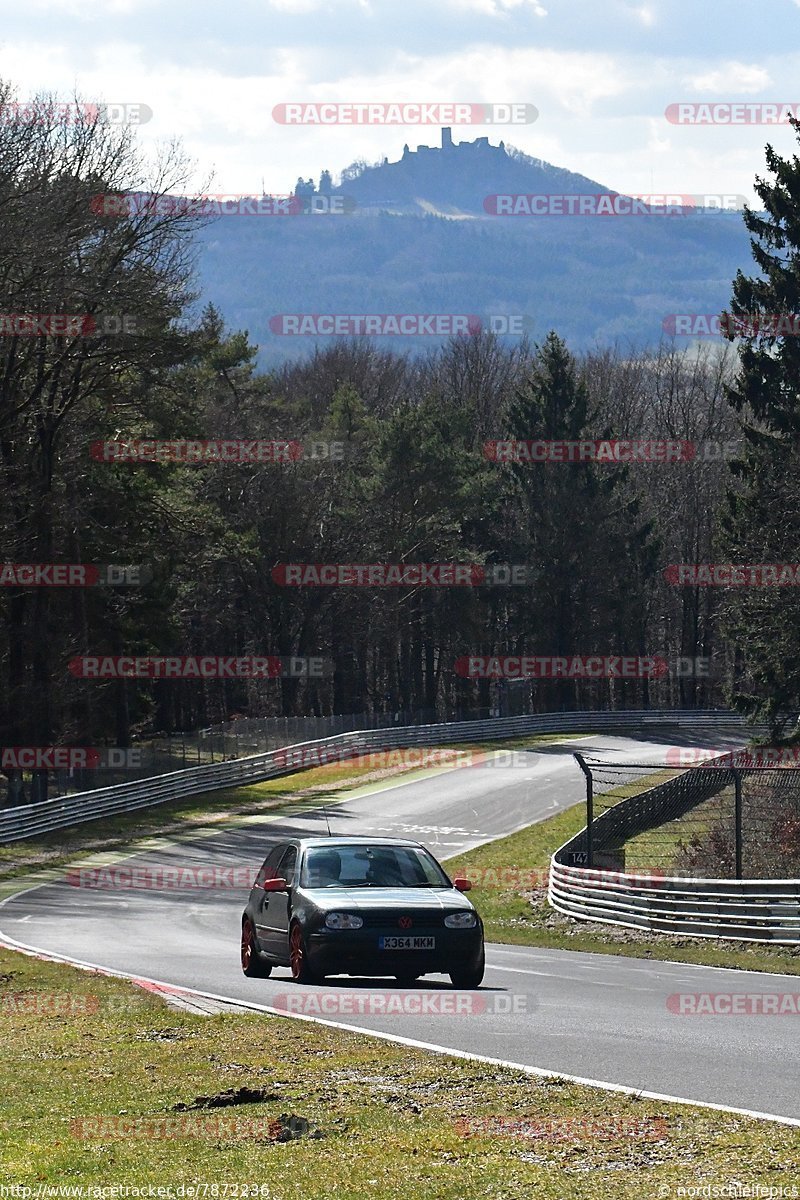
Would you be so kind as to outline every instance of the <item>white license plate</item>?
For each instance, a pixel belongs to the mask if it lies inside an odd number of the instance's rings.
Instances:
[[[385,936],[378,939],[379,948],[383,950],[424,950],[435,949],[435,937],[431,936]]]

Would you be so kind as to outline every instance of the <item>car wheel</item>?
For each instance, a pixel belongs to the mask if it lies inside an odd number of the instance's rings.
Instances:
[[[307,984],[318,982],[320,978],[311,968],[308,959],[307,950],[300,925],[296,922],[291,926],[290,937],[290,965],[292,977],[296,983]]]
[[[463,970],[453,971],[449,972],[451,981],[454,987],[462,989],[473,989],[479,987],[483,979],[485,971],[485,955],[482,953],[478,962],[473,966]]]
[[[420,977],[419,973],[409,972],[394,975],[399,986],[412,986]]]
[[[241,964],[243,972],[246,976],[265,978],[271,975],[272,965],[265,961],[257,949],[255,942],[255,935],[252,923],[249,919],[245,918],[242,925],[241,952]]]

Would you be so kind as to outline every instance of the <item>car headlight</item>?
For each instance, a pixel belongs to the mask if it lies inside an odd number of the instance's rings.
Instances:
[[[326,915],[325,922],[326,927],[330,929],[340,930],[347,929],[357,929],[363,927],[363,919],[359,916],[346,913],[336,912],[331,912]]]
[[[473,928],[476,924],[476,914],[472,911],[460,911],[446,916],[444,919],[444,925],[449,928]]]

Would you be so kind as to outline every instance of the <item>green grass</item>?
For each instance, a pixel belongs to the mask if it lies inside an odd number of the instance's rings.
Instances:
[[[732,831],[733,815],[733,785],[697,805],[689,812],[659,827],[656,833],[658,841],[658,856],[666,874],[682,874],[679,864],[681,843],[685,845],[695,836],[704,841],[727,817],[727,828]],[[653,863],[653,831],[646,831],[628,840],[625,845],[626,869],[644,871],[647,865]]]
[[[447,860],[448,874],[470,877],[477,881],[469,894],[485,922],[487,940],[506,944],[535,946],[550,949],[592,952],[790,974],[800,974],[800,948],[662,934],[572,919],[551,908],[546,899],[546,880],[551,854],[585,826],[585,805],[581,803],[512,835]]]
[[[216,1185],[219,1190],[266,1184],[270,1200],[466,1200],[583,1200],[633,1200],[677,1193],[679,1187],[728,1184],[740,1178],[767,1187],[796,1181],[798,1130],[768,1122],[615,1094],[480,1063],[427,1053],[336,1029],[261,1014],[198,1016],[168,1010],[160,999],[123,982],[0,950],[0,1178],[7,1185],[155,1186]],[[249,1088],[252,1103],[192,1111],[197,1099]],[[128,1133],[82,1137],[91,1117],[128,1121]],[[303,1119],[314,1136],[275,1141],[288,1116]],[[239,1131],[202,1129],[206,1118],[247,1122]],[[186,1122],[179,1136],[163,1137],[164,1119]],[[48,997],[58,997],[62,1016],[47,1015]]]

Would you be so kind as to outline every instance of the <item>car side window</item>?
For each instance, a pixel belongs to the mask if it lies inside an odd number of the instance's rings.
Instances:
[[[284,878],[289,886],[293,885],[295,877],[297,862],[297,853],[296,848],[290,846],[285,852],[279,863],[276,873],[276,877]]]
[[[270,853],[265,860],[255,880],[256,885],[262,885],[266,879],[276,878],[277,876],[275,869],[280,859],[284,854],[286,850],[285,845],[277,845]]]

